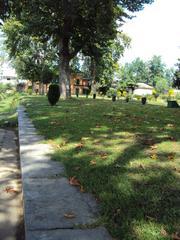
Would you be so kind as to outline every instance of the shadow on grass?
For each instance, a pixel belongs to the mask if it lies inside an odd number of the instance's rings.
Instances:
[[[141,106],[139,103],[128,104],[120,101],[115,103],[105,100],[92,100],[60,101],[58,106],[53,108],[43,107],[43,102],[39,103],[39,98],[33,98],[33,102],[28,107],[28,111],[36,126],[44,136],[59,146],[59,150],[55,153],[53,158],[62,161],[66,165],[67,176],[75,176],[79,179],[86,191],[91,192],[95,195],[101,206],[102,221],[106,225],[113,235],[119,239],[128,240],[132,239],[141,240],[169,239],[168,234],[172,233],[178,230],[178,222],[180,218],[178,207],[180,202],[179,175],[177,154],[178,146],[180,121],[180,114],[179,109],[168,109],[162,106],[152,105]],[[157,151],[155,147],[167,148],[166,155],[161,149]],[[167,156],[174,154],[172,159],[168,160]],[[78,144],[82,144],[82,148],[77,148]],[[168,235],[163,232],[164,228]]]

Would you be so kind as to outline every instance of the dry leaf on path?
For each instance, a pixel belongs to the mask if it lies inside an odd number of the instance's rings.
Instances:
[[[81,185],[78,179],[74,176],[72,177],[70,177],[69,180],[69,184],[73,186],[80,186]]]
[[[83,186],[81,184],[80,189],[80,190],[83,194],[85,191],[85,190]]]
[[[75,218],[77,216],[73,213],[72,212],[68,213],[65,213],[64,216],[65,218],[70,219]]]
[[[4,191],[7,193],[18,193],[20,192],[16,190],[12,187],[8,186],[9,187],[6,187]]]

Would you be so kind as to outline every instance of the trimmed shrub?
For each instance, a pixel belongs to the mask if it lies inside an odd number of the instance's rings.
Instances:
[[[53,106],[53,105],[57,105],[56,104],[59,100],[60,96],[60,92],[59,85],[55,84],[51,84],[49,87],[48,95],[47,93],[49,103]]]

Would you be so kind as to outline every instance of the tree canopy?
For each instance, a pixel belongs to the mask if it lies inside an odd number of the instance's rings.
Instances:
[[[53,46],[52,42],[49,40],[44,42],[43,39],[37,36],[34,36],[24,33],[24,26],[21,22],[14,18],[11,18],[5,22],[3,26],[3,30],[6,35],[5,43],[8,50],[9,54],[13,61],[13,64],[16,69],[17,73],[21,78],[30,80],[33,82],[38,81],[46,83],[49,82],[49,79],[52,78],[53,70],[53,63],[57,59],[56,54],[56,50]],[[57,60],[56,63],[57,65]]]
[[[38,36],[47,41],[52,37],[55,45],[58,46],[59,62],[60,75],[59,78],[62,96],[66,98],[70,95],[69,66],[70,60],[74,58],[79,51],[90,46],[94,55],[98,52],[94,51],[100,46],[101,49],[107,47],[109,41],[115,39],[119,28],[125,18],[130,17],[125,10],[132,12],[137,11],[142,9],[144,4],[150,3],[154,2],[151,0],[108,0],[104,1],[94,0],[56,0],[52,1],[48,0],[41,1],[37,0],[26,1],[22,0],[9,0],[3,1],[1,0],[1,17],[5,18],[13,16],[24,25],[24,32],[34,36]]]
[[[166,89],[171,86],[172,86],[173,81],[174,69],[172,68],[168,68],[163,62],[160,56],[154,56],[148,61],[144,61],[140,58],[136,58],[135,60],[130,63],[126,63],[123,67],[120,68],[119,74],[119,78],[121,82],[125,82],[127,84],[135,84],[139,82],[146,83],[158,88],[161,92],[162,91]]]
[[[176,65],[177,68],[174,74],[174,79],[173,83],[174,87],[178,88],[179,90],[180,88],[180,59],[178,59],[178,61]]]

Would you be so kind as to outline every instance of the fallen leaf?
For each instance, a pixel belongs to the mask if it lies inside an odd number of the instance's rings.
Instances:
[[[144,170],[145,169],[144,165],[141,164],[138,166]]]
[[[84,146],[84,144],[82,142],[76,145],[76,150],[81,150]]]
[[[161,230],[161,235],[165,237],[168,237],[168,235],[167,231],[163,228]]]
[[[105,155],[101,155],[101,159],[105,159],[109,156],[106,154],[107,155],[104,154]]]
[[[179,169],[175,167],[174,166],[173,170],[179,173],[180,173],[180,169]]]
[[[177,231],[176,233],[171,235],[172,239],[173,240],[180,240],[180,236]]]
[[[151,159],[156,160],[158,158],[157,154],[153,154],[149,157],[151,157]]]
[[[100,157],[103,158],[107,158],[108,154],[106,152],[100,151],[102,152],[99,152]]]
[[[175,153],[170,153],[168,156],[168,160],[174,160],[175,156]]]
[[[71,219],[76,217],[77,216],[73,213],[72,212],[68,213],[65,213],[64,216],[66,218]]]
[[[151,145],[150,148],[151,146],[151,150],[156,150],[157,149],[157,145]]]
[[[20,191],[15,190],[13,187],[9,186],[7,187],[6,187],[4,191],[7,193],[18,193]]]
[[[167,127],[174,127],[174,124],[167,124]]]
[[[50,125],[58,126],[62,124],[58,121],[52,121],[51,120]]]
[[[89,137],[83,137],[82,136],[81,141],[84,141],[89,140]]]
[[[80,190],[83,194],[85,191],[85,190],[83,186],[81,184],[80,189]]]
[[[73,186],[80,186],[81,185],[78,179],[74,176],[72,177],[70,177],[69,180],[69,184]]]
[[[91,160],[90,163],[90,165],[96,165],[96,161],[95,160]]]
[[[64,147],[67,143],[68,142],[63,142],[57,146],[59,147],[57,148],[61,148]]]

